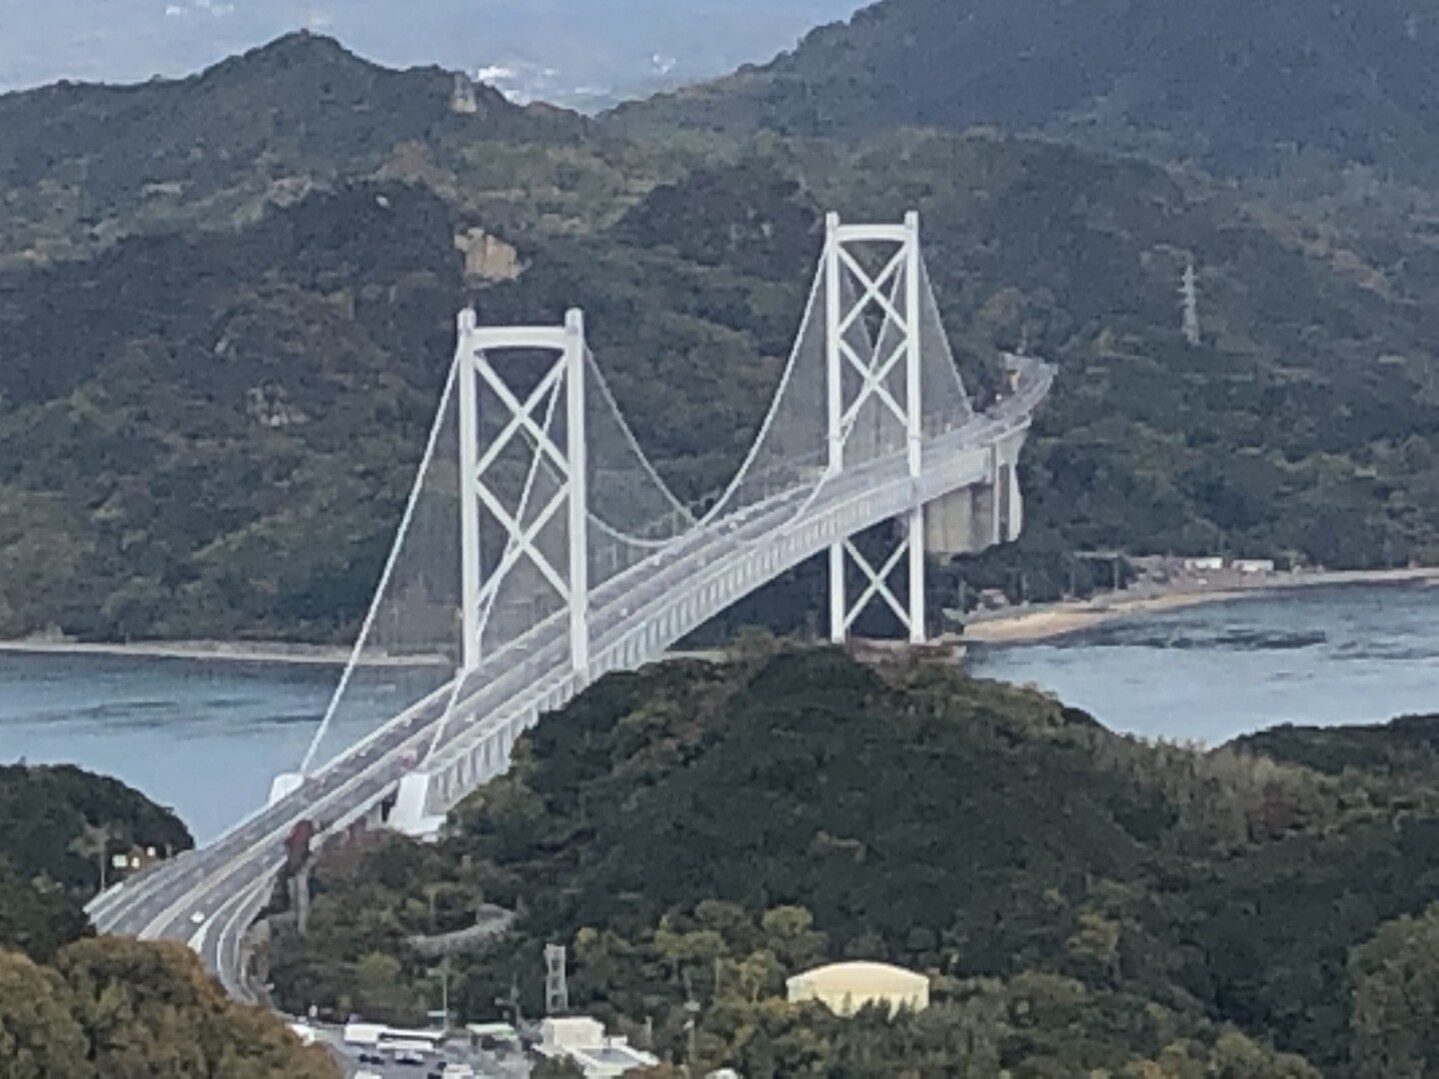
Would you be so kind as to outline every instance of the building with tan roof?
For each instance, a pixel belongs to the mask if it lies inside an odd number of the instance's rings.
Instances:
[[[827,965],[789,978],[786,983],[788,1000],[794,1003],[818,1001],[840,1016],[849,1016],[870,1004],[886,1004],[892,1014],[902,1008],[920,1011],[929,1005],[929,981],[926,976],[892,965],[874,962],[855,961]]]

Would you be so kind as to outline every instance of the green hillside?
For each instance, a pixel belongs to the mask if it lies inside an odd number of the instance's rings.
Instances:
[[[492,321],[556,321],[571,303],[587,309],[595,352],[641,443],[684,497],[697,497],[728,480],[761,420],[797,326],[819,246],[822,208],[841,205],[852,219],[890,219],[912,205],[924,214],[929,264],[968,385],[983,397],[996,348],[1025,344],[1060,362],[1061,378],[1024,461],[1032,505],[1024,553],[1036,598],[1066,582],[1055,553],[1098,546],[1145,552],[1230,550],[1358,567],[1439,557],[1439,469],[1432,313],[1370,284],[1361,272],[1297,250],[1223,192],[1053,145],[948,135],[899,134],[857,144],[783,143],[701,167],[613,213],[613,224],[569,235],[535,230],[516,237],[525,269],[516,282],[467,281],[454,236],[489,219],[419,182],[342,186],[221,234],[134,236],[95,256],[0,275],[0,507],[0,635],[53,627],[92,637],[341,636],[354,629],[379,570],[451,355],[454,310],[471,298]],[[1182,342],[1175,285],[1189,257],[1200,267],[1204,343]],[[802,589],[778,600],[793,625],[807,601]]]
[[[44,960],[63,944],[90,932],[82,905],[99,891],[102,859],[154,849],[162,856],[190,849],[194,840],[177,817],[118,781],[69,766],[29,766],[0,764],[0,948],[17,948]]]
[[[1406,179],[1430,182],[1439,176],[1439,80],[1429,59],[1439,39],[1439,10],[1404,0],[1344,0],[1319,6],[1300,0],[1217,0],[1181,6],[1160,0],[882,0],[843,23],[816,29],[792,52],[706,85],[619,108],[609,119],[625,131],[679,129],[744,138],[761,128],[792,135],[862,137],[908,125],[960,129],[988,124],[1009,133],[1041,133],[1099,149],[1146,152],[1230,174],[1257,176],[1298,164],[1371,166]]]
[[[277,1018],[230,1002],[190,949],[177,943],[156,944],[94,936],[82,905],[98,891],[102,863],[117,854],[146,856],[152,848],[162,857],[189,849],[194,841],[176,816],[116,780],[68,766],[0,765],[0,1064],[7,1079],[110,1079],[121,1076],[208,1076],[259,1079],[331,1079],[336,1072],[323,1050],[304,1050]]]
[[[309,194],[364,179],[419,180],[442,191],[453,201],[480,200],[491,227],[541,226],[565,230],[610,209],[609,200],[626,192],[637,163],[659,158],[599,134],[592,123],[570,112],[543,106],[519,108],[485,85],[471,85],[472,100],[456,108],[456,76],[435,67],[393,71],[361,59],[326,37],[300,31],[223,62],[190,78],[120,86],[63,83],[0,97],[0,267],[40,264],[100,252],[125,237],[163,232],[222,232],[252,222],[268,207],[292,205]]]
[[[704,153],[626,142],[608,128],[556,110],[515,108],[478,90],[474,113],[451,109],[452,81],[436,71],[385,72],[321,38],[300,34],[185,80],[125,88],[62,86],[0,98],[19,135],[0,152],[0,184],[10,184],[0,227],[48,236],[0,243],[0,636],[54,629],[89,637],[348,637],[383,561],[452,349],[453,312],[470,300],[489,321],[553,321],[571,304],[586,308],[595,352],[642,445],[686,499],[726,483],[761,420],[794,335],[820,245],[824,210],[883,221],[920,209],[931,275],[969,388],[982,402],[992,389],[995,352],[1025,346],[1059,362],[1061,375],[1022,463],[1032,507],[1023,543],[968,570],[978,584],[1025,575],[1032,598],[1052,597],[1070,581],[1073,549],[1250,554],[1358,568],[1439,559],[1439,399],[1434,306],[1390,270],[1402,257],[1376,234],[1355,239],[1246,202],[1225,186],[1041,141],[906,130],[847,141],[762,138]],[[813,591],[804,572],[735,617],[797,626]],[[1191,260],[1199,274],[1201,344],[1181,337],[1177,282]],[[462,252],[480,230],[514,261],[478,268]],[[96,233],[61,206],[83,193],[110,225]],[[193,175],[193,186],[154,201],[145,187]],[[93,171],[63,180],[74,161],[94,157]],[[45,116],[68,117],[47,142]]]
[[[686,986],[699,1003],[698,1064],[735,1066],[743,1075],[1038,1075],[1311,1076],[1422,1074],[1392,1069],[1428,1059],[1428,1045],[1381,1045],[1366,1032],[1404,1027],[1439,1004],[1428,986],[1392,996],[1400,954],[1418,978],[1432,978],[1432,957],[1408,950],[1435,930],[1439,784],[1362,768],[1334,776],[1230,747],[1207,754],[1136,743],[1043,696],[934,669],[888,681],[828,649],[713,665],[676,663],[606,679],[527,736],[514,771],[462,804],[438,847],[385,838],[320,859],[309,936],[280,940],[271,968],[285,1006],[417,1015],[433,993],[433,964],[407,948],[406,937],[465,928],[480,899],[522,911],[518,933],[485,953],[452,959],[452,992],[466,1014],[486,1015],[515,977],[530,1015],[539,1005],[542,944],[569,945],[571,1004],[635,1031],[650,1017],[659,1049],[683,1057]],[[848,1026],[782,1003],[784,976],[841,957],[887,960],[930,973],[936,1007],[921,1017]]]

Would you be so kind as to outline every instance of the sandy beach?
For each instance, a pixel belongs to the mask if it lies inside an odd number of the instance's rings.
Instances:
[[[971,643],[1010,644],[1041,641],[1084,631],[1099,624],[1117,619],[1305,587],[1439,581],[1439,566],[1389,570],[1303,573],[1259,577],[1253,581],[1212,587],[1136,588],[1115,595],[1107,594],[1088,599],[1006,609],[970,616],[961,639]]]

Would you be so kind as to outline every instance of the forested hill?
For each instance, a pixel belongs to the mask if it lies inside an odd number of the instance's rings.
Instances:
[[[102,869],[115,854],[145,860],[182,853],[194,844],[179,818],[118,781],[70,766],[30,766],[0,765],[0,1061],[2,1074],[15,1079],[113,1079],[120,1076],[244,1077],[248,1079],[333,1079],[338,1073],[322,1049],[304,1049],[278,1018],[230,1001],[187,946],[94,936],[82,905],[98,891]],[[126,871],[109,869],[108,884]]]
[[[472,84],[468,102],[456,104],[456,76],[435,67],[396,71],[365,62],[328,37],[301,32],[278,39],[189,78],[120,86],[65,83],[0,96],[0,265],[42,262],[102,249],[121,237],[160,230],[224,230],[253,219],[266,205],[292,203],[311,191],[365,176],[425,174],[436,185],[457,184],[456,172],[490,170],[511,140],[567,143],[587,127],[577,115],[543,107],[521,109],[488,86]]]
[[[452,998],[481,1015],[517,978],[527,1011],[540,1005],[542,944],[569,945],[571,1003],[637,1033],[651,1017],[658,1050],[684,1059],[687,995],[699,1003],[698,1066],[730,1066],[755,1079],[801,1075],[1203,1075],[1253,1079],[1419,1075],[1439,1057],[1430,1034],[1395,1040],[1389,1031],[1423,1031],[1437,998],[1439,784],[1434,774],[1398,776],[1365,765],[1330,774],[1232,747],[1205,753],[1124,739],[1048,697],[931,668],[883,678],[829,649],[769,655],[753,640],[747,658],[720,665],[674,663],[607,678],[526,736],[513,771],[463,803],[438,847],[393,838],[320,860],[309,937],[282,939],[272,975],[286,1004],[416,1018],[424,1009],[431,965],[405,945],[408,937],[465,928],[480,899],[523,911],[517,936],[486,953],[454,960]],[[839,1024],[820,1011],[784,1005],[784,977],[843,957],[892,961],[931,975],[934,1006],[922,1016]]]
[[[1034,599],[1067,582],[1064,552],[1093,549],[1292,557],[1348,569],[1439,558],[1439,367],[1432,355],[1439,310],[1389,273],[1397,252],[1244,203],[1226,187],[1048,142],[939,131],[883,133],[851,141],[764,138],[705,154],[624,141],[595,123],[548,108],[517,109],[476,88],[475,111],[454,111],[443,72],[384,72],[316,36],[293,36],[186,80],[125,88],[61,86],[0,99],[19,133],[0,160],[0,556],[0,636],[54,629],[88,637],[348,637],[378,576],[451,353],[455,310],[472,300],[488,321],[555,321],[573,304],[586,308],[595,353],[642,446],[686,499],[727,483],[761,419],[798,326],[829,208],[854,221],[922,212],[927,261],[968,387],[985,401],[996,350],[1026,346],[1060,363],[1062,373],[1022,462],[1031,503],[1021,552]],[[1192,260],[1199,279],[1201,342],[1181,336],[1177,283]],[[792,624],[804,620],[798,592],[779,601]],[[62,118],[46,153],[46,108]]]
[[[1439,548],[1437,368],[1426,349],[1439,331],[1431,310],[1388,293],[1354,254],[1273,229],[1223,192],[1180,183],[1147,165],[1111,162],[1055,145],[941,134],[892,134],[851,147],[797,142],[707,164],[630,202],[611,197],[587,229],[548,231],[539,189],[518,201],[477,183],[462,202],[420,179],[341,185],[222,232],[131,236],[95,255],[0,274],[0,635],[50,628],[91,637],[342,637],[354,629],[378,574],[451,356],[454,311],[470,298],[493,321],[553,321],[571,304],[587,309],[595,352],[641,443],[685,498],[726,483],[760,422],[796,330],[819,246],[822,210],[841,205],[851,219],[890,219],[912,205],[924,214],[929,265],[968,385],[983,395],[987,356],[1024,343],[1061,363],[1061,378],[1024,460],[1031,503],[1025,549],[1053,553],[1099,546],[1199,554],[1218,547],[1353,568],[1434,557]],[[486,224],[507,214],[533,223],[517,235],[519,279],[495,282],[468,276],[455,240]],[[1200,268],[1203,342],[1182,341],[1175,285],[1190,257]],[[515,143],[505,151],[531,169],[561,171],[547,144]],[[583,199],[590,175],[576,166],[569,198]]]
[[[1044,133],[1103,149],[1142,150],[1235,174],[1264,173],[1301,155],[1325,163],[1374,165],[1415,180],[1439,177],[1439,74],[1431,60],[1439,39],[1439,7],[1410,0],[1267,0],[1217,0],[1188,4],[1155,0],[883,0],[844,23],[815,30],[792,53],[709,84],[620,108],[611,119],[632,131],[654,125],[746,136],[758,127],[796,135],[864,135],[908,125],[960,128],[989,124],[1011,133]]]
[[[194,843],[186,827],[169,811],[153,804],[140,793],[111,778],[88,773],[71,766],[30,766],[0,764],[0,948],[19,948],[38,958],[49,958],[60,945],[89,931],[82,905],[99,891],[101,875],[113,854],[148,856],[150,850],[162,857],[189,849]]]

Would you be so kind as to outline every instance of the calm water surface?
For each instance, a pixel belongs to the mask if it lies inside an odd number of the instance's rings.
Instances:
[[[1033,683],[1092,713],[1111,728],[1145,735],[1219,743],[1246,732],[1283,722],[1328,725],[1386,720],[1400,714],[1439,712],[1439,589],[1418,585],[1303,588],[1275,597],[1254,597],[1113,622],[1054,643],[979,649],[972,666],[975,674],[1021,683]]]
[[[212,838],[264,801],[274,774],[297,766],[339,674],[339,668],[186,660],[0,654],[0,761],[71,762],[121,778],[159,802],[174,807],[201,841]]]
[[[1119,730],[1213,743],[1283,721],[1329,724],[1383,720],[1402,713],[1439,711],[1439,590],[1418,586],[1365,586],[1303,590],[1118,621],[1057,643],[983,649],[974,658],[975,673],[1045,687]],[[69,762],[116,775],[178,811],[201,840],[212,838],[264,801],[272,775],[297,764],[338,676],[338,668],[154,659],[0,655],[0,761]]]

